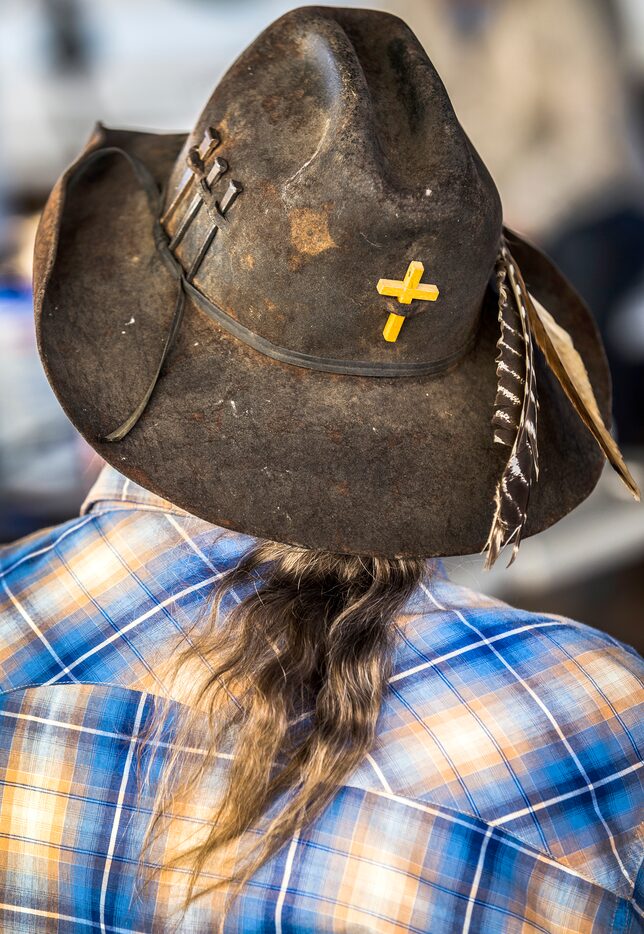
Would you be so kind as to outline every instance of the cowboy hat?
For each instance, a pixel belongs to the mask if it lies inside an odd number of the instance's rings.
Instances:
[[[309,7],[290,12],[274,23],[247,48],[220,82],[190,134],[168,135],[97,127],[83,153],[58,181],[44,211],[34,255],[37,335],[44,368],[68,417],[102,457],[131,479],[206,521],[268,539],[343,553],[430,556],[472,553],[485,545],[509,451],[495,442],[492,424],[498,392],[499,295],[504,288],[493,280],[502,242],[530,294],[570,336],[586,368],[603,420],[610,419],[610,376],[595,324],[577,294],[543,253],[503,228],[500,199],[493,181],[454,114],[446,91],[421,45],[402,20],[378,11]],[[531,357],[539,402],[539,480],[532,485],[524,535],[536,533],[557,521],[591,493],[601,472],[604,457],[540,350]]]

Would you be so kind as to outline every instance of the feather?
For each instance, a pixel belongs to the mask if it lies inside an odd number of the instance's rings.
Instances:
[[[513,552],[509,564],[515,559],[527,517],[527,509],[532,483],[538,476],[537,421],[538,407],[533,349],[526,307],[526,297],[522,294],[516,267],[504,242],[497,263],[497,279],[499,291],[499,319],[501,332],[497,345],[497,391],[492,422],[495,442],[511,448],[511,453],[495,490],[495,512],[487,541],[484,548],[487,553],[486,568],[491,568],[505,545],[514,542]],[[509,279],[511,295],[506,287]]]
[[[604,424],[583,360],[575,348],[570,334],[557,323],[549,312],[526,290],[528,297],[527,307],[530,329],[548,364],[583,423],[591,433],[607,458],[635,499],[640,501],[640,491],[624,460],[617,444]]]

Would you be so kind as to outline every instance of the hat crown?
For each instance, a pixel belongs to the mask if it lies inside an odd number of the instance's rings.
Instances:
[[[463,351],[476,331],[484,294],[495,261],[501,229],[501,209],[497,189],[457,120],[442,82],[415,36],[399,18],[375,11],[308,7],[288,13],[265,30],[236,61],[213,93],[179,156],[167,186],[166,210],[180,198],[195,151],[203,160],[200,171],[211,178],[211,210],[201,209],[185,224],[190,201],[204,188],[190,179],[191,193],[166,222],[171,237],[184,224],[175,253],[204,296],[261,338],[298,353],[351,362],[390,363],[440,363]],[[412,260],[424,264],[425,282],[437,285],[440,298],[431,304],[413,298],[410,305],[376,291],[381,277],[401,281]],[[396,344],[383,340],[382,328],[390,312],[413,314]],[[221,141],[208,144],[210,127]],[[218,212],[227,214],[215,231]]]

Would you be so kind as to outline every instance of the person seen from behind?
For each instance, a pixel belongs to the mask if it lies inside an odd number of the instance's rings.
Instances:
[[[166,135],[97,127],[84,152],[56,184],[42,218],[34,254],[37,332],[44,368],[67,414],[107,464],[78,517],[1,551],[0,929],[5,932],[442,932],[634,932],[641,929],[641,660],[634,650],[575,621],[522,611],[450,583],[439,558],[485,549],[490,564],[564,516],[591,493],[607,457],[635,496],[638,490],[610,433],[610,379],[600,340],[583,303],[546,256],[504,226],[496,186],[454,115],[446,90],[418,41],[401,20],[377,11],[308,7],[285,14],[250,45],[220,82],[190,134]]]

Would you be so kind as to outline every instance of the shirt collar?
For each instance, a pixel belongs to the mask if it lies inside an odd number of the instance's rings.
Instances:
[[[102,503],[120,503],[133,505],[140,508],[155,509],[185,515],[190,515],[175,505],[148,490],[121,474],[114,468],[106,464],[102,469],[81,507],[81,515],[87,514]]]

